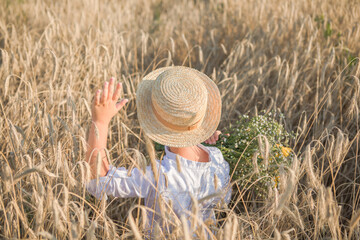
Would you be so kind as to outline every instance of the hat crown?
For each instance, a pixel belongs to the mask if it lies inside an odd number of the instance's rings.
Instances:
[[[204,84],[203,80],[196,74],[190,71],[179,71],[175,69],[171,69],[163,72],[157,77],[152,88],[152,106],[158,117],[161,118],[172,125],[183,126],[191,126],[200,122],[203,118],[206,111],[208,98],[206,86]]]

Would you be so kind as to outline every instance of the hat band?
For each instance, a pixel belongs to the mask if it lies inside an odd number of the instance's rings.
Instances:
[[[197,128],[201,120],[201,119],[192,125],[188,126],[182,126],[173,124],[169,122],[162,118],[158,112],[156,110],[153,105],[152,103],[151,105],[152,109],[156,117],[159,121],[160,122],[165,126],[169,128],[174,130],[185,131],[189,131]]]

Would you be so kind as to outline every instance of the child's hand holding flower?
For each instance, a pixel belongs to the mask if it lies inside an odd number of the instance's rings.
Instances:
[[[209,144],[216,144],[216,140],[217,141],[219,140],[219,136],[221,133],[221,131],[217,130],[211,137],[204,142],[204,143]]]
[[[217,130],[212,136],[207,139],[204,143],[214,145],[212,144],[217,144],[215,143],[219,140],[219,136],[223,133],[221,131]],[[225,136],[230,136],[230,134],[225,134]],[[222,138],[224,138],[223,136]]]
[[[122,86],[121,83],[117,83],[115,91],[114,92],[114,87],[115,81],[112,77],[108,83],[107,80],[104,84],[103,90],[97,90],[92,106],[92,120],[97,124],[101,124],[108,125],[113,117],[128,101],[128,99],[122,99],[118,102],[120,95]]]

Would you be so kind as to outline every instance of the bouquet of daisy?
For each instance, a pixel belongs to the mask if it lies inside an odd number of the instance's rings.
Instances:
[[[284,122],[284,116],[281,114],[269,113],[251,117],[244,115],[240,116],[238,120],[223,131],[222,136],[216,145],[222,152],[224,157],[230,165],[230,173],[232,177],[231,181],[236,183],[235,192],[240,193],[244,193],[253,200],[263,200],[267,195],[269,188],[278,188],[280,183],[279,172],[284,166],[289,166],[292,161],[293,153],[289,145],[290,140],[294,138],[294,134],[285,130],[284,125],[280,122]]]

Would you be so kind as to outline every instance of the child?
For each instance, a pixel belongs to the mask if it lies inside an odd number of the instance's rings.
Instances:
[[[106,81],[101,95],[100,89],[96,93],[92,107],[92,117],[93,123],[91,127],[88,140],[89,148],[86,157],[90,165],[92,173],[92,178],[96,178],[96,161],[99,150],[102,161],[98,173],[101,178],[91,180],[87,186],[89,192],[98,198],[108,195],[119,197],[136,197],[145,198],[145,205],[155,211],[148,211],[148,227],[154,226],[154,222],[163,227],[159,205],[157,200],[159,196],[163,199],[179,219],[185,217],[190,223],[195,215],[191,213],[193,204],[198,204],[197,221],[202,224],[209,219],[214,222],[215,218],[213,208],[221,201],[229,202],[231,193],[229,186],[229,165],[224,159],[220,150],[215,147],[205,147],[199,143],[203,142],[213,144],[217,141],[220,132],[216,130],[220,120],[221,110],[221,99],[219,91],[214,82],[204,74],[194,69],[176,66],[157,69],[147,75],[139,85],[136,95],[137,112],[140,125],[149,138],[165,146],[165,154],[162,160],[157,162],[158,173],[154,174],[151,167],[147,167],[145,172],[138,168],[133,169],[130,176],[124,167],[117,168],[108,164],[104,150],[106,146],[108,127],[111,119],[129,100],[123,99],[117,103],[120,96],[121,84],[117,83],[115,92],[113,94],[114,79],[111,79],[109,85]]]

